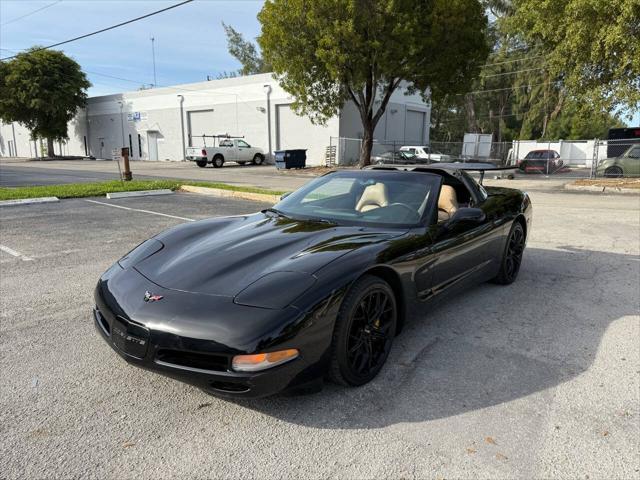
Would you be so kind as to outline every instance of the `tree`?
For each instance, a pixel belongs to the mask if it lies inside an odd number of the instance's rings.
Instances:
[[[28,51],[19,54],[9,62],[0,64],[0,118],[6,122],[18,122],[30,129],[33,138],[47,138],[48,156],[54,156],[53,141],[68,139],[67,124],[75,116],[77,109],[85,105],[87,96],[86,91],[91,85],[77,63],[60,51],[41,50],[34,47]]]
[[[241,33],[237,32],[232,26],[227,25],[223,22],[222,24],[227,38],[227,45],[229,53],[241,63],[242,67],[237,73],[241,75],[247,75],[272,72],[271,67],[259,54],[254,44],[244,39]],[[236,76],[234,72],[229,73],[225,72],[218,78],[232,78]]]
[[[603,0],[513,0],[513,14],[507,18],[504,25],[505,31],[544,51],[550,75],[560,80],[569,95],[578,99],[581,107],[594,108],[610,111],[621,108],[633,111],[640,109],[640,0],[609,1]]]
[[[294,97],[293,108],[298,114],[307,115],[313,122],[320,123],[337,114],[347,100],[351,100],[358,109],[363,127],[363,135],[360,159],[360,166],[369,165],[375,127],[382,116],[393,93],[404,81],[409,91],[428,92],[434,98],[466,91],[489,51],[486,39],[487,20],[483,8],[477,0],[314,0],[267,0],[258,16],[263,28],[258,41],[265,58],[273,67],[281,86]]]

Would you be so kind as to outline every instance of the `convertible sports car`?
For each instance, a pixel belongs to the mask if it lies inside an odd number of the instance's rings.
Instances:
[[[394,338],[400,331],[413,304],[435,301],[472,283],[490,280],[504,285],[516,280],[531,224],[532,208],[528,194],[513,189],[481,186],[465,170],[486,170],[470,164],[439,164],[425,167],[378,167],[355,171],[333,172],[315,179],[270,208],[254,214],[210,219],[179,225],[145,241],[109,268],[101,277],[95,290],[94,322],[98,332],[111,347],[128,362],[195,385],[211,393],[237,397],[259,397],[283,391],[311,391],[321,386],[325,377],[343,385],[362,385],[375,377],[387,359]]]

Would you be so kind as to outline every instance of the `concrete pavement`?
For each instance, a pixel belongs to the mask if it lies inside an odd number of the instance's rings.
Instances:
[[[361,388],[329,386],[315,395],[232,402],[211,397],[197,389],[126,364],[96,335],[90,316],[93,286],[103,270],[138,243],[161,230],[187,220],[259,210],[261,204],[187,194],[122,200],[74,199],[48,205],[0,209],[0,242],[24,257],[0,251],[0,477],[7,478],[202,478],[553,478],[628,479],[640,476],[640,260],[640,198],[532,191],[535,221],[518,281],[509,287],[483,284],[437,308],[416,313],[394,344],[388,363],[376,380]]]

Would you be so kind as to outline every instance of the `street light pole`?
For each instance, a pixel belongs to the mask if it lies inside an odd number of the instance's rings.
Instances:
[[[124,134],[124,130],[123,111],[123,103],[122,101],[118,101],[118,102],[120,106],[120,113],[121,133],[121,146],[124,147],[125,145]]]
[[[154,84],[154,88],[158,87],[157,86],[156,70],[155,53],[155,38],[151,36],[152,50],[153,72]]]

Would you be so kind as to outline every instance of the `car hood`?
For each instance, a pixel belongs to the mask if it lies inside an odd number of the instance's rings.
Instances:
[[[180,225],[155,237],[165,246],[158,251],[135,265],[136,270],[153,282],[165,288],[181,291],[214,295],[234,296],[246,287],[268,273],[286,271],[312,274],[327,264],[356,249],[374,243],[382,242],[405,233],[404,229],[386,229],[352,226],[338,226],[319,222],[295,220],[260,213],[251,215],[213,219]]]

